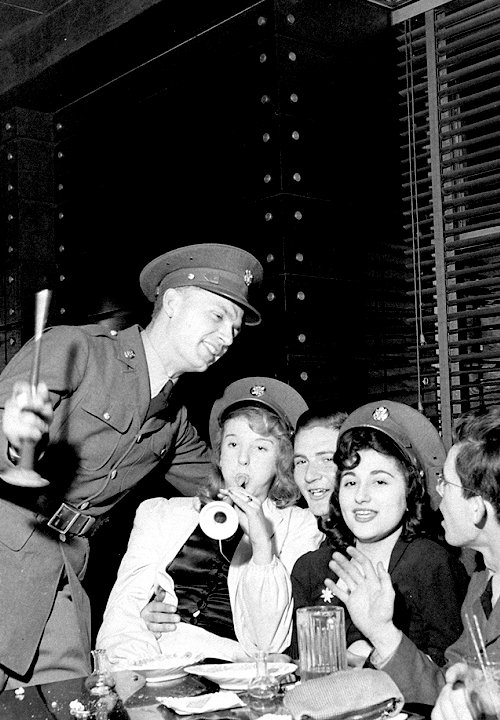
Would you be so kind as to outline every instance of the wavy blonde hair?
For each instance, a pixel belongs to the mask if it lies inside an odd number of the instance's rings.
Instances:
[[[280,417],[265,407],[257,404],[245,404],[228,410],[219,421],[220,424],[212,450],[212,472],[207,485],[200,494],[201,502],[205,503],[215,499],[224,482],[220,467],[220,458],[223,433],[225,424],[229,419],[242,418],[246,419],[251,429],[264,437],[274,437],[278,442],[278,453],[275,476],[268,493],[268,498],[281,508],[295,504],[301,495],[294,481],[292,468],[293,452],[292,440],[288,429]]]

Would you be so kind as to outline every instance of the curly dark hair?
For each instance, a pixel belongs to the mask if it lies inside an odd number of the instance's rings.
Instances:
[[[293,447],[289,429],[280,417],[262,405],[245,404],[231,409],[223,416],[222,425],[218,430],[212,451],[212,472],[207,485],[201,492],[199,496],[203,503],[215,499],[223,483],[223,480],[219,465],[224,424],[230,419],[244,417],[248,422],[250,427],[253,431],[262,435],[274,437],[278,442],[278,455],[276,473],[268,494],[269,499],[273,500],[278,507],[283,508],[294,504],[301,495],[294,481],[292,471]]]
[[[500,518],[500,406],[472,410],[461,415],[457,421],[454,430],[454,442],[460,444],[455,460],[455,468],[464,488],[463,492],[465,497],[479,495],[492,504],[498,518]]]
[[[402,522],[402,538],[409,540],[419,535],[428,535],[431,531],[431,514],[429,498],[425,484],[425,475],[423,469],[410,461],[409,457],[402,450],[386,433],[376,429],[359,427],[347,431],[341,435],[334,458],[337,468],[337,481],[330,500],[330,516],[323,521],[322,526],[331,546],[341,551],[355,543],[355,537],[344,521],[339,502],[339,489],[341,476],[343,471],[357,467],[360,461],[360,451],[370,449],[392,458],[397,462],[406,481],[406,497],[407,507]]]

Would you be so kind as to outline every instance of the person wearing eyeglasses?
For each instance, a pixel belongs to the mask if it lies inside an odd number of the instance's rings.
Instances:
[[[389,575],[380,564],[374,566],[365,554],[354,548],[348,548],[348,558],[337,552],[333,556],[331,567],[345,585],[329,583],[332,592],[345,603],[355,624],[368,637],[374,648],[370,658],[373,665],[389,674],[399,687],[406,701],[434,705],[432,720],[474,720],[480,717],[498,717],[494,708],[500,706],[500,696],[495,682],[491,684],[486,695],[472,690],[468,680],[474,671],[465,661],[479,660],[486,669],[488,658],[500,649],[500,490],[500,405],[466,412],[458,419],[454,432],[454,443],[447,455],[442,475],[438,477],[437,490],[441,498],[439,507],[446,541],[452,546],[476,550],[484,564],[473,572],[462,608],[464,627],[462,634],[445,652],[447,664],[441,669],[407,637],[393,622],[394,591]],[[483,642],[487,656],[481,650]]]

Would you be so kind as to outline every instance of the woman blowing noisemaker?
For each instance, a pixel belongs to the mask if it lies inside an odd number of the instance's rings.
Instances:
[[[300,555],[319,546],[323,537],[312,514],[307,510],[294,506],[298,493],[291,472],[292,447],[291,436],[296,419],[307,408],[304,400],[293,388],[273,378],[253,377],[231,383],[213,407],[210,420],[210,433],[213,449],[214,469],[209,496],[190,498],[155,498],[142,503],[137,512],[129,544],[108,602],[96,646],[106,649],[111,660],[123,664],[177,651],[229,660],[247,659],[257,649],[273,652],[282,652],[290,643],[293,607],[289,572]],[[209,500],[222,498],[235,506],[239,525],[231,537],[218,540],[208,537],[199,526],[200,509]]]

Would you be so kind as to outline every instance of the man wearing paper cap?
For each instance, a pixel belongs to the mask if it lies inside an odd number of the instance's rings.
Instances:
[[[261,320],[251,296],[262,280],[262,265],[246,250],[227,245],[204,243],[173,249],[149,262],[140,275],[141,288],[154,306],[152,320],[145,329],[135,326],[118,331],[98,325],[52,327],[44,333],[41,351],[40,384],[32,396],[28,381],[33,361],[33,342],[27,343],[13,359],[0,378],[0,408],[4,408],[0,438],[0,556],[0,688],[62,679],[89,672],[89,602],[80,584],[86,564],[88,536],[97,521],[159,463],[164,463],[167,478],[180,493],[195,494],[199,480],[205,478],[210,455],[188,420],[185,408],[174,387],[182,373],[204,371],[226,353],[244,324],[255,325]],[[23,468],[23,444],[29,441],[38,443],[34,469]],[[37,658],[45,658],[43,668]]]
[[[500,698],[496,681],[482,688],[480,681],[472,692],[467,682],[472,673],[477,681],[482,678],[481,670],[466,667],[465,660],[473,661],[479,652],[487,673],[488,658],[500,651],[500,498],[500,405],[468,412],[457,420],[454,436],[454,443],[448,453],[437,486],[446,542],[455,547],[469,548],[481,553],[484,564],[473,573],[462,608],[462,618],[470,621],[470,626],[466,623],[461,635],[445,652],[447,665],[440,668],[415,646],[408,637],[396,628],[392,619],[394,593],[387,573],[380,567],[374,568],[366,556],[354,549],[349,550],[353,562],[335,552],[331,568],[346,583],[347,591],[337,588],[333,591],[346,605],[355,623],[370,640],[375,649],[371,657],[372,663],[389,674],[401,689],[407,701],[436,705],[432,714],[433,720],[471,720],[478,717],[497,717]],[[484,641],[486,655],[481,649]]]

